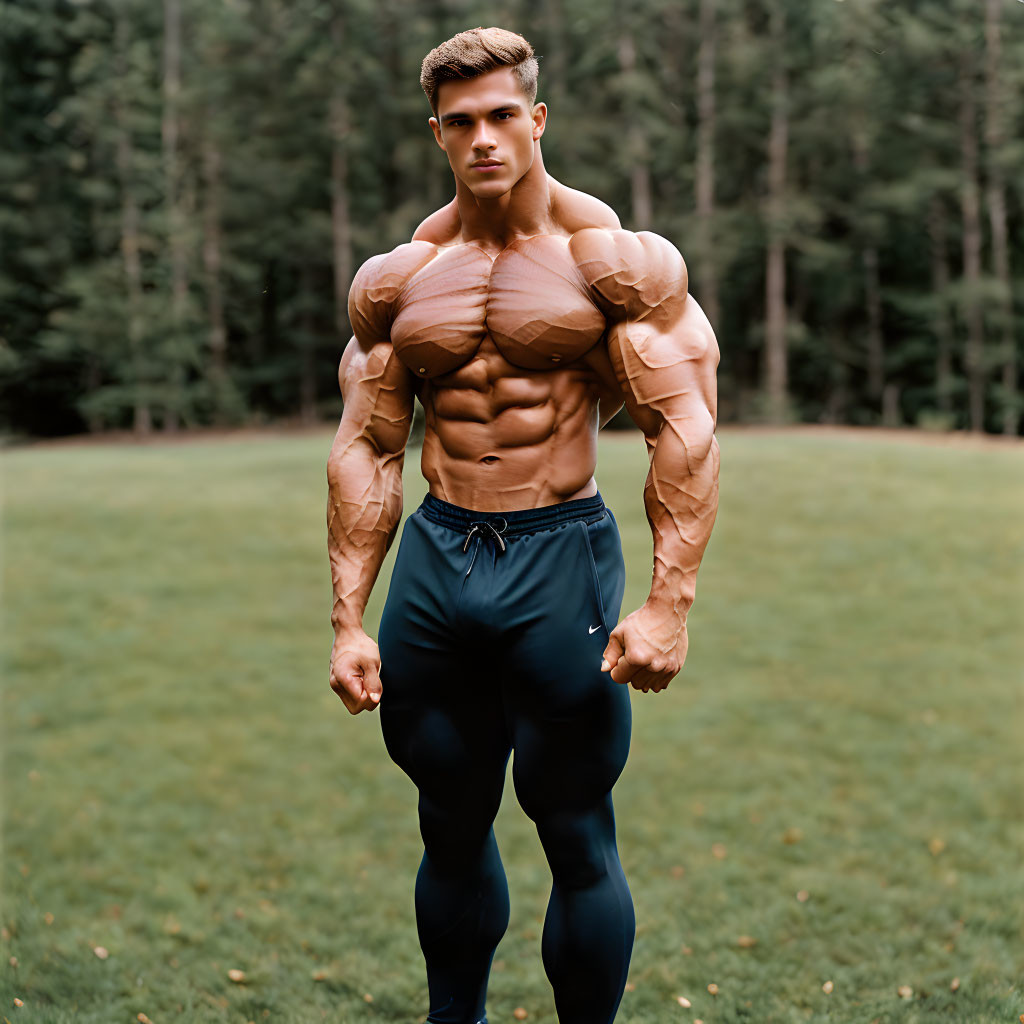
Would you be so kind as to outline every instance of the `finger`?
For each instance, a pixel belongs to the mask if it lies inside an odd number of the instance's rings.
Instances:
[[[358,713],[362,692],[361,687],[358,694],[354,694],[345,683],[340,680],[332,670],[330,680],[330,684],[332,689],[342,701],[347,710],[352,714]]]
[[[382,685],[380,679],[378,666],[371,662],[366,665],[363,676],[363,686],[367,695],[370,710],[374,710],[379,704],[382,694]]]
[[[639,690],[643,690],[644,692],[653,687],[657,679],[657,673],[646,667],[640,667],[635,673],[630,681],[630,685]]]
[[[601,671],[609,671],[615,667],[624,652],[624,648],[621,639],[617,633],[613,631],[609,638],[609,641],[603,653],[603,659],[601,667]]]
[[[667,687],[673,675],[666,670],[656,671],[650,668],[640,670],[633,678],[631,685],[646,692],[659,692]]]
[[[611,671],[611,677],[615,682],[624,684],[629,682],[637,671],[639,666],[634,665],[624,656],[622,656]]]
[[[340,682],[332,671],[330,679],[331,688],[342,701],[347,710],[352,714],[356,714],[359,709],[360,698],[355,696],[349,691],[347,687]]]
[[[331,680],[331,686],[342,700],[349,712],[355,714],[362,709],[362,703],[365,696],[365,691],[363,675],[355,659],[351,657],[343,657],[338,659],[332,667]]]

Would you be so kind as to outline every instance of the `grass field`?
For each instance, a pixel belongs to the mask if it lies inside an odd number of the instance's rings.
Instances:
[[[425,979],[413,923],[412,884],[420,853],[413,786],[386,755],[375,714],[351,718],[327,685],[330,591],[325,548],[325,434],[261,435],[171,445],[34,447],[4,454],[3,867],[0,1019],[16,1022],[239,1022],[415,1022],[426,1014]],[[723,431],[720,517],[702,568],[686,670],[662,695],[634,694],[633,752],[615,792],[620,850],[637,906],[638,933],[620,1024],[785,1022],[1013,1024],[1024,1011],[1024,705],[1022,701],[1024,446],[936,446],[868,434]],[[509,788],[496,826],[512,894],[512,920],[492,972],[489,1021],[502,1024],[521,1006],[534,1024],[556,1021],[538,947],[550,878],[535,833]],[[599,485],[619,517],[630,574],[623,614],[644,600],[651,539],[642,512],[643,446],[638,437],[609,436],[602,443]],[[425,490],[411,458],[406,498],[413,507]],[[374,629],[386,588],[382,576],[366,620]]]

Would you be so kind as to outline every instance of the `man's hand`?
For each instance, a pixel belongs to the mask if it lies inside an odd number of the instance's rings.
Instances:
[[[666,610],[649,602],[623,620],[612,632],[604,652],[602,671],[608,671],[615,682],[629,684],[638,690],[660,692],[683,667],[688,647],[686,626],[672,609]]]
[[[381,697],[382,689],[379,673],[380,659],[377,644],[360,629],[337,633],[331,653],[330,674],[330,686],[339,696],[351,714],[355,715],[364,710],[375,710]]]

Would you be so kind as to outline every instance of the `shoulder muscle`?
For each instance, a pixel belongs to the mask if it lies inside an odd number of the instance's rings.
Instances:
[[[665,314],[680,314],[686,300],[688,281],[685,263],[677,248],[665,238],[649,231],[635,232],[592,228],[576,231],[569,241],[570,253],[587,286],[613,319],[640,319],[659,309]]]
[[[409,279],[437,253],[437,245],[424,241],[415,241],[398,246],[390,252],[372,257],[361,266],[352,281],[348,299],[348,311],[354,334],[359,341],[367,345],[389,338],[390,328],[394,315],[394,306]]]
[[[621,227],[619,219],[614,210],[604,202],[591,195],[559,183],[555,195],[555,216],[567,231],[575,232],[585,228],[601,228],[614,230]]]

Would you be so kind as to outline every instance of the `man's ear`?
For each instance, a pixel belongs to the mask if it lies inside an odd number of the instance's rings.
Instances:
[[[428,122],[433,132],[436,141],[439,147],[443,150],[445,150],[445,146],[442,137],[439,123],[436,117],[430,117]]]
[[[547,108],[545,102],[538,102],[533,105],[532,115],[533,125],[532,134],[532,138],[536,140],[540,139],[544,132],[546,125]]]

